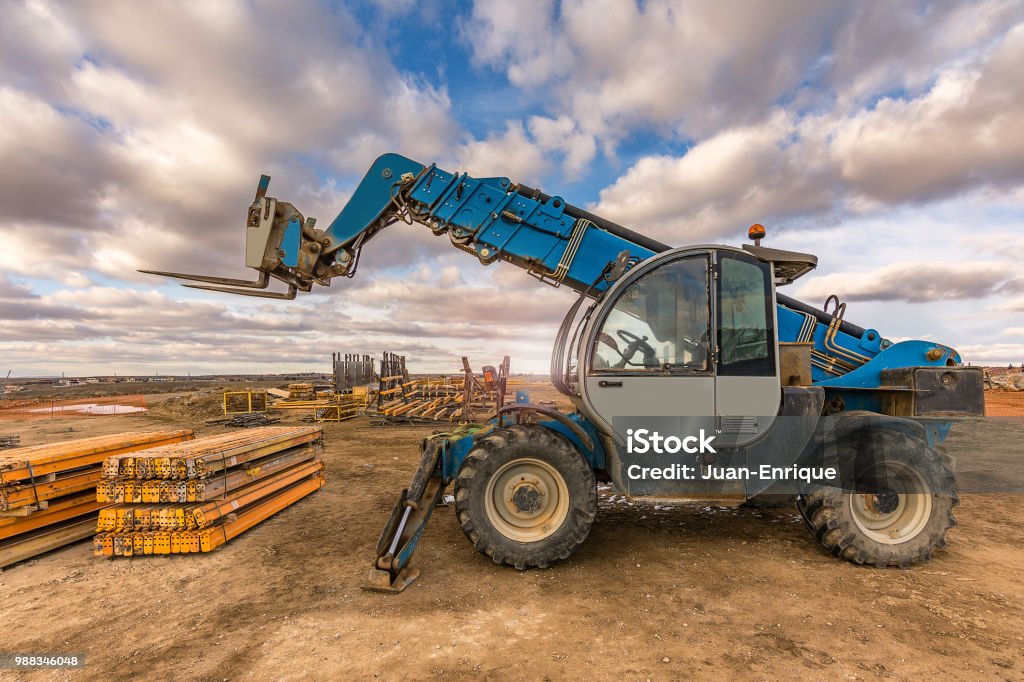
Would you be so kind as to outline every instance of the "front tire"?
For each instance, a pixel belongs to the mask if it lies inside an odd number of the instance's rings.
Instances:
[[[798,498],[797,506],[808,528],[819,543],[833,554],[854,563],[904,567],[929,560],[935,550],[945,546],[947,532],[956,525],[952,510],[959,502],[955,478],[944,462],[941,454],[930,448],[921,440],[897,433],[887,433],[882,436],[884,458],[860,468],[857,476],[862,480],[869,474],[885,482],[873,492],[846,492],[831,486],[816,486]],[[842,446],[841,457],[857,457],[858,453],[850,445]]]
[[[522,570],[532,567],[546,567],[556,561],[567,558],[588,535],[597,510],[596,482],[591,467],[575,448],[561,435],[537,425],[516,425],[496,430],[476,443],[463,462],[455,482],[456,513],[463,531],[478,551],[492,558],[495,563],[510,565]]]

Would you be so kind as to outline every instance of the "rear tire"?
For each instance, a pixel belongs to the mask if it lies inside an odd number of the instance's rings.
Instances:
[[[808,528],[818,542],[833,554],[854,563],[905,567],[929,560],[935,550],[945,546],[947,531],[956,525],[952,510],[959,502],[955,478],[943,461],[942,455],[929,447],[923,441],[898,433],[887,433],[882,436],[885,458],[882,464],[868,465],[858,476],[872,469],[885,475],[886,487],[873,494],[857,492],[849,493],[834,487],[816,486],[798,499],[797,506]],[[857,452],[849,445],[840,445],[840,457],[857,457]]]
[[[495,563],[511,565],[520,570],[532,567],[546,567],[556,561],[567,558],[588,535],[597,510],[596,483],[592,469],[583,457],[565,438],[550,430],[536,425],[516,425],[496,430],[479,441],[465,458],[455,482],[456,514],[463,531],[478,551],[492,558]]]

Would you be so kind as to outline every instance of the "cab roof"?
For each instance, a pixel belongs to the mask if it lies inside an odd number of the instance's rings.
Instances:
[[[789,284],[814,269],[817,264],[817,257],[813,255],[797,252],[752,245],[743,243],[742,249],[760,260],[772,263],[776,284],[781,285]]]

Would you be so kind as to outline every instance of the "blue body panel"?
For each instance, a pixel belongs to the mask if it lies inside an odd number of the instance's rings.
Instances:
[[[424,169],[423,165],[398,154],[386,154],[377,158],[345,206],[324,233],[334,246],[347,244],[357,237],[377,220],[390,204],[393,190],[403,174],[410,173],[417,175]]]
[[[565,201],[559,197],[552,197],[544,203],[510,190],[511,184],[508,178],[473,178],[465,174],[453,174],[431,165],[411,190],[409,198],[430,214],[429,226],[436,231],[447,227],[456,238],[471,239],[478,256],[485,261],[504,259],[521,265],[528,264],[550,273],[557,270],[577,221],[564,213]],[[607,263],[624,249],[641,260],[653,256],[654,252],[605,231],[591,228],[585,232],[563,282],[578,290],[586,289],[598,278]],[[595,290],[603,290],[607,285],[601,281]]]
[[[286,226],[280,247],[283,252],[282,261],[286,266],[292,267],[296,267],[298,263],[301,240],[301,224],[297,218],[293,217]]]

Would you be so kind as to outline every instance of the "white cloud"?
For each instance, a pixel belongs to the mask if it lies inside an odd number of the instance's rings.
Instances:
[[[976,344],[961,345],[957,349],[965,363],[969,362],[975,365],[983,365],[1002,366],[1012,363],[1019,366],[1024,360],[1024,344],[992,343]]]
[[[27,274],[47,268],[88,268],[114,276],[133,277],[126,269],[145,265],[160,269],[224,270],[240,262],[241,219],[261,170],[290,169],[275,184],[283,199],[291,189],[316,194],[338,189],[322,173],[361,173],[375,156],[388,149],[426,157],[442,153],[458,135],[446,93],[399,72],[379,49],[362,42],[358,27],[344,10],[312,5],[285,8],[262,4],[189,2],[139,11],[133,2],[109,2],[68,6],[35,2],[15,5],[7,11],[14,23],[54,32],[61,49],[43,50],[31,40],[33,31],[11,36],[3,48],[47,77],[47,88],[6,75],[0,86],[0,168],[0,199],[5,207],[0,229],[17,235],[32,232],[31,244],[19,246],[10,258],[14,271]],[[251,36],[262,34],[272,25],[276,34],[302,36],[302,50],[273,50]],[[296,157],[306,159],[305,167],[295,168]]]
[[[943,197],[966,188],[992,184],[1014,186],[1024,182],[1024,168],[1019,161],[1024,155],[1024,86],[1019,67],[1024,61],[1024,22],[1009,31],[1004,40],[993,49],[983,64],[970,67],[954,67],[942,72],[931,89],[916,100],[882,99],[873,110],[860,112],[843,121],[835,130],[831,150],[840,168],[844,182],[870,199],[887,203]]]
[[[1024,79],[1019,78],[1019,64],[1024,62],[1024,22],[975,62],[953,65],[940,72],[934,86],[913,99],[882,98],[873,109],[846,114],[835,112],[798,116],[777,107],[758,124],[729,127],[699,142],[681,156],[644,156],[601,193],[596,211],[637,228],[649,229],[668,242],[685,243],[737,233],[753,221],[773,223],[812,218],[836,221],[853,213],[876,213],[906,203],[926,203],[972,192],[1009,190],[1024,185],[1024,134]]]
[[[777,112],[762,124],[729,129],[695,146],[681,157],[653,156],[642,158],[614,183],[602,191],[595,212],[673,243],[693,243],[736,232],[754,222],[766,222],[773,218],[822,212],[831,209],[831,197],[820,189],[832,172],[819,158],[783,143],[795,123],[783,112]]]
[[[817,58],[821,31],[839,15],[840,3],[800,2],[757,4],[734,2],[679,3],[660,0],[636,4],[611,0],[566,0],[554,12],[550,2],[526,12],[516,5],[489,0],[477,2],[464,33],[478,62],[504,70],[512,82],[524,88],[548,86],[587,133],[599,136],[610,147],[635,123],[683,128],[689,134],[712,131],[724,121],[743,121],[799,83],[805,66]],[[792,35],[797,24],[811,37]]]
[[[903,301],[913,303],[983,298],[1003,292],[1024,290],[1024,281],[1018,268],[1009,263],[995,262],[970,262],[948,263],[929,261],[908,261],[889,264],[869,272],[841,272],[803,279],[799,291],[799,297],[812,300],[823,300],[832,293],[844,300],[857,301]]]
[[[887,5],[797,1],[764,3],[714,0],[683,3],[667,0],[634,3],[611,0],[570,0],[538,3],[525,12],[519,5],[490,0],[478,0],[461,31],[478,64],[503,71],[512,83],[527,89],[545,88],[582,127],[611,149],[632,127],[647,125],[701,139],[729,127],[749,124],[761,118],[761,112],[785,100],[810,110],[836,104],[840,111],[853,111],[883,91],[899,88],[913,92],[927,86],[937,66],[974,55],[1024,16],[1024,7],[1012,0]],[[817,81],[828,85],[833,95],[813,91]]]
[[[903,90],[913,94],[926,90],[934,79],[936,66],[974,60],[1006,31],[1024,17],[1024,7],[1016,0],[983,0],[974,2],[904,3],[898,6],[870,3],[859,4],[848,20],[839,25],[833,40],[834,48],[827,61],[827,78],[837,91],[837,106],[843,111],[858,109],[880,92]]]
[[[512,3],[499,0],[485,0],[474,3],[471,15],[461,26],[462,35],[472,45],[474,59],[481,64],[499,67],[507,65],[509,80],[517,86],[527,89],[544,83],[554,77],[566,74],[570,64],[569,53],[553,24],[555,4],[553,0],[538,0],[528,3]]]
[[[572,179],[578,178],[595,157],[597,150],[597,143],[593,136],[580,131],[576,123],[569,116],[561,116],[556,119],[539,116],[532,116],[529,122],[530,131],[537,144],[549,153],[558,150],[564,155],[563,170],[566,177]]]
[[[543,152],[528,136],[521,122],[508,121],[504,132],[500,135],[492,134],[481,140],[471,140],[460,147],[456,153],[458,166],[475,177],[491,177],[495,176],[508,177],[516,182],[536,183],[548,165]]]

